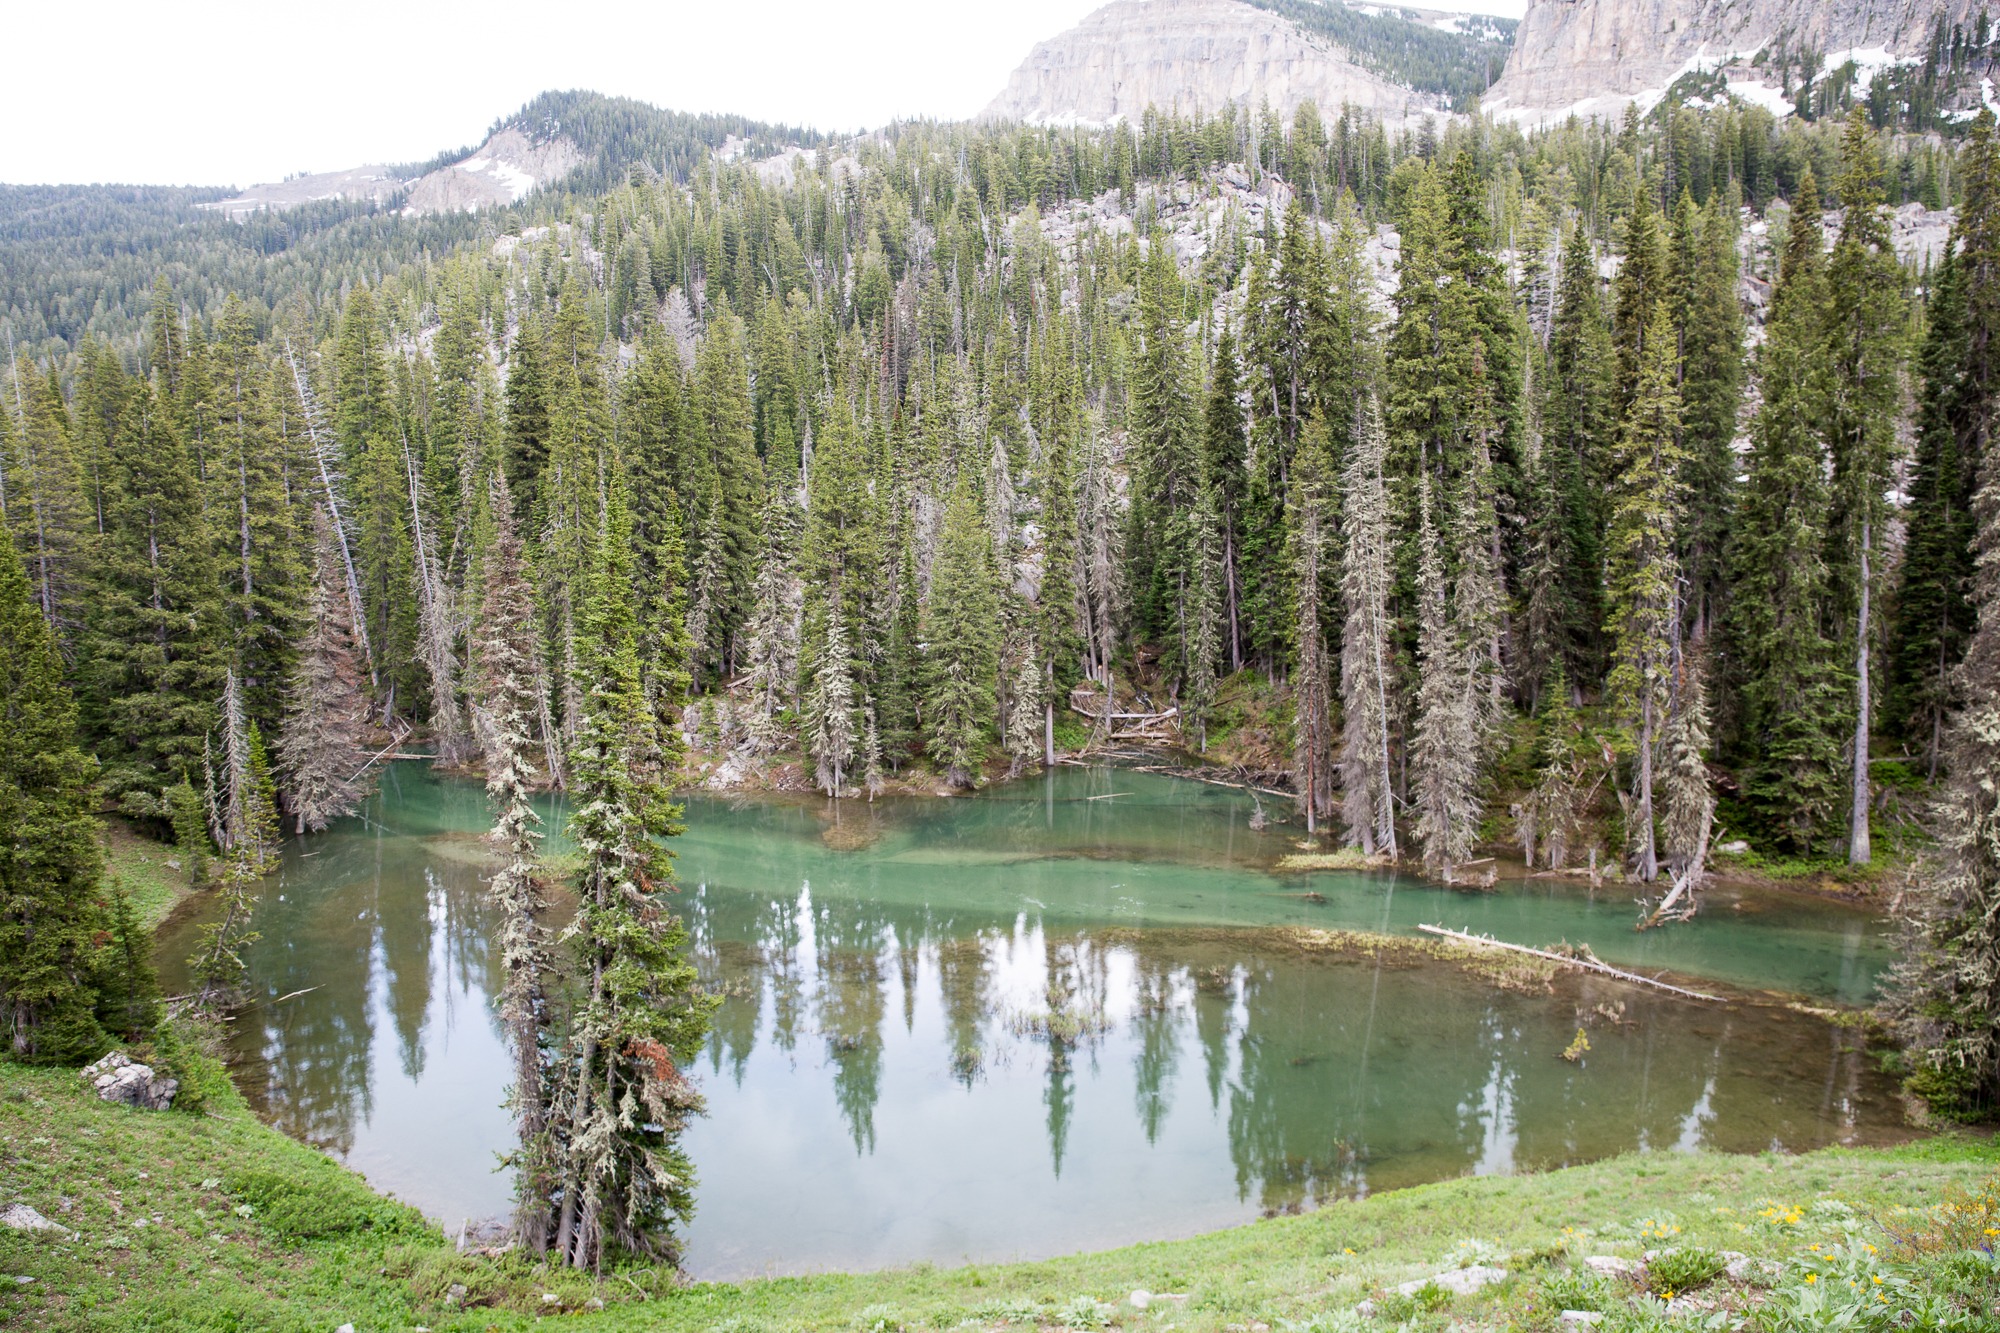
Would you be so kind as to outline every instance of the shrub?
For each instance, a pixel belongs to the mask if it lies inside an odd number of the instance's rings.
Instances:
[[[1719,1254],[1701,1247],[1685,1246],[1665,1251],[1647,1263],[1645,1273],[1646,1286],[1652,1293],[1663,1296],[1695,1289],[1711,1281],[1725,1270],[1726,1264]]]

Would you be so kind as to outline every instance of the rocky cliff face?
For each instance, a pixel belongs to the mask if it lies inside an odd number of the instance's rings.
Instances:
[[[1649,111],[1678,79],[1693,73],[1720,75],[1730,93],[1783,111],[1785,87],[1771,60],[1778,52],[1814,52],[1829,71],[1853,58],[1863,79],[1883,67],[1920,57],[1939,17],[1970,27],[1987,0],[1530,0],[1503,75],[1482,100],[1487,111],[1534,125],[1570,116],[1618,116],[1629,102]]]
[[[1213,113],[1229,102],[1256,108],[1265,98],[1285,116],[1309,99],[1330,115],[1345,103],[1364,108],[1393,126],[1441,111],[1440,100],[1397,85],[1353,63],[1345,52],[1312,37],[1286,19],[1235,0],[1114,0],[1071,30],[1036,46],[983,114],[988,119],[1016,119],[1037,123],[1105,125],[1124,117],[1136,120],[1149,105]]]
[[[583,159],[573,144],[559,136],[537,144],[518,128],[507,127],[494,134],[472,155],[417,177],[405,177],[383,166],[365,166],[337,172],[305,174],[283,182],[253,186],[232,198],[205,205],[235,219],[263,209],[282,209],[317,200],[336,199],[384,201],[406,190],[405,212],[416,214],[461,211],[514,202],[539,185],[567,176]]]

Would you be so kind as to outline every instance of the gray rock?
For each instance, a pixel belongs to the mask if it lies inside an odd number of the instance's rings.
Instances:
[[[1612,1277],[1632,1277],[1638,1270],[1638,1265],[1629,1260],[1613,1256],[1600,1255],[1587,1257],[1584,1261],[1587,1266],[1599,1274]]]
[[[1593,1326],[1603,1323],[1604,1315],[1596,1311],[1564,1310],[1559,1315],[1559,1322],[1567,1326]]]
[[[1719,854],[1728,855],[1742,855],[1747,853],[1750,849],[1748,842],[1744,840],[1739,839],[1720,844],[1715,849]]]
[[[1354,1313],[1360,1318],[1373,1318],[1376,1312],[1376,1307],[1372,1299],[1364,1299],[1354,1309]]]
[[[0,1224],[14,1230],[41,1231],[52,1231],[66,1237],[76,1234],[67,1228],[46,1218],[33,1208],[24,1204],[15,1203],[0,1212]]]
[[[1128,1298],[1128,1302],[1134,1310],[1144,1311],[1150,1306],[1152,1298],[1148,1292],[1142,1289],[1135,1289]]]
[[[1473,1265],[1440,1273],[1429,1278],[1413,1280],[1399,1285],[1396,1289],[1399,1294],[1413,1295],[1431,1282],[1455,1295],[1470,1295],[1488,1285],[1504,1280],[1507,1275],[1506,1270],[1482,1265]]]
[[[178,1080],[158,1075],[150,1066],[134,1062],[121,1052],[113,1052],[81,1070],[81,1076],[93,1085],[100,1100],[133,1106],[138,1109],[163,1110],[170,1106],[178,1090]]]

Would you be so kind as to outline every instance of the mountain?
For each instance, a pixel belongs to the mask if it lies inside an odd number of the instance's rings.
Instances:
[[[712,152],[733,143],[761,154],[815,138],[807,132],[733,116],[689,114],[665,110],[630,99],[570,91],[546,93],[493,125],[478,148],[444,153],[426,163],[401,166],[369,165],[331,172],[302,174],[280,182],[256,185],[231,197],[200,205],[236,220],[263,210],[285,210],[307,202],[335,200],[393,206],[415,216],[514,204],[533,190],[561,182],[579,190],[601,190],[633,170],[681,179]]]
[[[1665,99],[1728,95],[1784,114],[1871,96],[1904,123],[1921,129],[1961,115],[1985,67],[1987,0],[1598,0],[1529,0],[1504,72],[1482,101],[1486,111],[1532,126],[1576,116],[1616,116],[1634,102],[1645,113]]]
[[[1349,103],[1395,125],[1447,110],[1484,89],[1498,70],[1512,25],[1499,20],[1394,7],[1357,7],[1314,0],[1114,0],[1068,31],[1037,45],[982,114],[986,119],[1048,124],[1102,124],[1140,116],[1148,105],[1215,112],[1228,103],[1253,109],[1266,100],[1286,118],[1302,102],[1314,101],[1329,117]]]

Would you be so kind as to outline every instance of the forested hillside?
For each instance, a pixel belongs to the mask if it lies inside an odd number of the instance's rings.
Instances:
[[[1449,879],[1494,845],[1519,847],[1533,866],[1621,868],[1671,903],[1695,885],[1721,830],[1767,856],[1870,862],[1878,838],[1912,836],[1915,787],[1962,780],[1950,719],[1997,688],[1958,663],[2000,627],[1975,599],[1973,553],[2000,538],[1973,498],[1990,411],[2000,180],[1988,118],[1957,153],[1851,120],[1804,126],[1729,107],[1523,136],[1476,120],[1395,138],[1355,119],[1149,116],[1107,132],[907,124],[793,160],[786,174],[691,151],[718,127],[677,121],[669,144],[610,103],[589,114],[550,103],[549,118],[589,126],[596,168],[511,209],[421,221],[333,206],[234,223],[190,219],[184,192],[14,192],[2,254],[19,357],[0,413],[5,519],[57,648],[105,803],[160,833],[248,856],[276,814],[303,832],[355,808],[374,754],[424,744],[444,760],[593,797],[592,866],[646,865],[684,744],[741,775],[788,755],[830,796],[871,794],[901,773],[963,788],[1045,761],[1144,712],[1194,755],[1258,727],[1310,830]],[[1889,208],[1918,197],[1958,204],[1955,257],[1922,273],[1895,254]],[[1994,1063],[1936,1074],[1933,1093],[1989,1099]],[[1962,921],[1941,906],[1911,958],[1934,960]],[[1943,1050],[1960,1020],[1926,1008],[1911,1029]],[[1773,284],[1768,307],[1744,304],[1747,276]],[[1991,813],[1969,793],[1968,840]],[[612,869],[585,876],[615,906]]]

